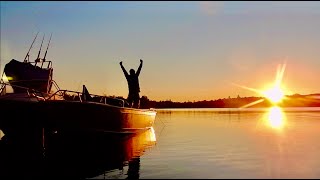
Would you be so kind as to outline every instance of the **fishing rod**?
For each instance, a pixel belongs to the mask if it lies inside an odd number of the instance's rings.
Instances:
[[[35,59],[36,64],[38,62],[40,62],[40,57],[39,59],[41,51],[43,43],[43,42],[45,35],[46,34],[44,34],[41,44],[38,54],[36,61]]]
[[[25,63],[29,61],[29,53],[37,37],[39,33],[40,32],[38,32],[35,37],[32,43],[26,56],[24,59],[24,61]],[[27,59],[28,57],[28,61]]]
[[[47,47],[43,60],[43,62],[45,62],[47,53],[50,43],[52,35],[52,33],[51,33],[49,41]]]

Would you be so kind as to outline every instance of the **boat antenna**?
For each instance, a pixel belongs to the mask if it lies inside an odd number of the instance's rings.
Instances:
[[[49,41],[47,47],[43,60],[44,63],[46,59],[45,60],[49,46],[51,40],[52,34],[53,33],[51,33]]]
[[[26,58],[25,56],[24,61],[25,63],[29,61],[29,53],[36,39],[39,32],[38,32],[35,37],[30,47],[28,52],[27,53]],[[28,58],[28,59],[27,60],[27,58]]]
[[[41,44],[38,54],[37,59],[34,61],[39,62],[40,62],[40,57],[39,59],[41,51],[43,42],[45,35],[46,34],[44,34]]]

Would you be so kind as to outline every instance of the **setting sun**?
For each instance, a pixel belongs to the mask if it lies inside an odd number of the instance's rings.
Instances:
[[[276,77],[274,83],[265,90],[260,90],[244,86],[235,84],[233,82],[233,84],[246,89],[250,90],[259,94],[271,101],[274,104],[276,104],[282,101],[285,97],[285,91],[282,84],[283,75],[285,70],[286,64],[281,65],[280,63],[277,70],[277,72]],[[264,100],[260,100],[256,101],[242,107],[248,107],[255,104],[262,102]]]
[[[275,103],[279,103],[284,97],[284,91],[282,87],[281,89],[283,76],[285,70],[286,64],[283,64],[283,66],[279,65],[277,71],[275,82],[273,87],[265,91],[262,91],[262,94],[272,102]]]
[[[278,103],[284,98],[284,94],[283,90],[279,87],[274,87],[274,88],[267,90],[263,92],[263,95],[267,98],[272,102],[274,103]]]

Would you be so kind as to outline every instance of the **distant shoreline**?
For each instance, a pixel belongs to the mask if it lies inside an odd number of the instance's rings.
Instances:
[[[243,107],[258,108],[266,108],[274,106],[275,104],[272,103],[267,99],[263,97],[246,97],[228,98],[213,100],[208,100],[189,102],[174,102],[170,100],[163,101],[159,101],[149,100],[146,96],[142,96],[141,101],[141,108],[155,108],[159,109],[164,108],[239,108]],[[294,95],[286,96],[281,102],[276,105],[280,107],[320,107],[320,94],[316,94],[302,95],[296,94]],[[257,102],[256,104],[253,102]]]

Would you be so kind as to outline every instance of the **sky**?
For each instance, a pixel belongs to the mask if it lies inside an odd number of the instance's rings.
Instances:
[[[127,70],[138,68],[140,59],[145,60],[139,77],[141,96],[147,96],[150,100],[195,101],[220,99],[218,98],[255,96],[259,94],[234,84],[257,89],[262,89],[274,82],[279,64],[286,64],[286,68],[283,76],[282,83],[288,95],[296,93],[303,94],[320,93],[319,79],[320,75],[320,2],[314,1],[304,2],[300,1],[258,1],[254,2],[248,1],[142,1],[35,1],[1,1],[1,75],[5,64],[12,59],[23,60],[35,36],[39,32],[38,37],[30,53],[30,58],[35,60],[44,34],[45,38],[41,56],[43,57],[51,32],[52,38],[46,59],[53,62],[54,73],[53,77],[61,89],[65,89],[81,91],[84,83],[91,94],[103,94],[127,97],[128,91],[127,83],[119,64],[121,60]]]

